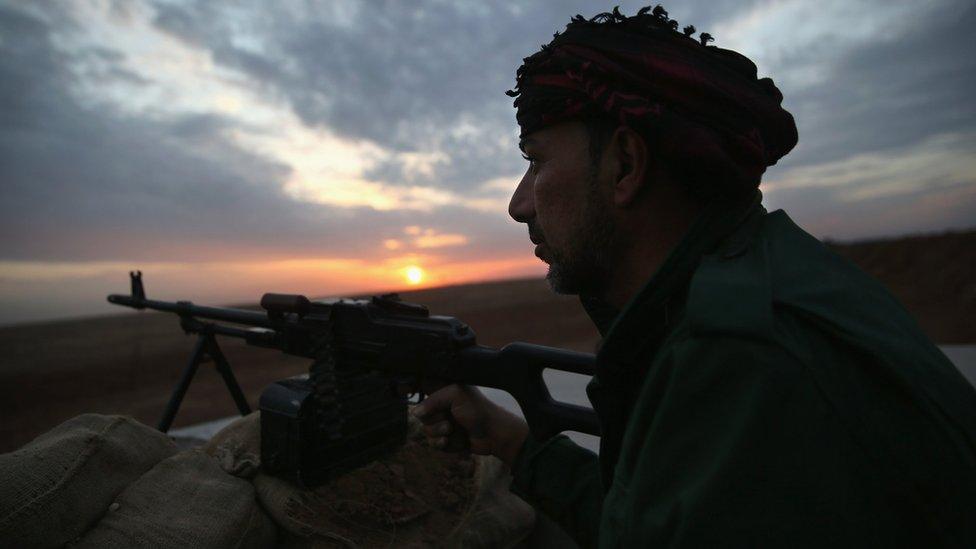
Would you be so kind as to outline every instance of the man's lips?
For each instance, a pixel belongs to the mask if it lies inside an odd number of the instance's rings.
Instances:
[[[534,252],[536,256],[544,261],[543,254],[543,250],[545,245],[542,237],[530,228],[529,235],[531,242],[536,245]]]
[[[538,258],[543,260],[544,262],[545,260],[544,256],[543,258],[544,245],[543,243],[538,243],[535,248],[534,253]]]

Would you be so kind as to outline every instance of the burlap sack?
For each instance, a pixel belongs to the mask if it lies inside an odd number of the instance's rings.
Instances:
[[[356,470],[313,490],[306,490],[258,471],[260,460],[260,427],[259,412],[231,423],[205,446],[204,450],[215,457],[224,470],[245,478],[252,478],[259,502],[280,528],[282,547],[384,547],[431,546],[475,548],[511,547],[529,534],[535,525],[535,513],[531,507],[509,491],[510,478],[502,463],[495,458],[478,456],[455,456],[427,446],[418,422],[411,417],[411,429],[407,444],[393,455]]]
[[[247,481],[225,473],[212,457],[196,449],[190,449],[164,460],[125,489],[107,508],[107,513],[72,546],[109,549],[139,547],[177,548],[198,547],[249,548],[271,547],[275,545],[277,529],[257,503],[253,486]]]
[[[238,477],[250,479],[256,475],[260,467],[260,410],[236,420],[217,433],[200,448],[206,453],[214,457],[224,471]]]
[[[18,450],[0,456],[0,547],[45,547],[60,546],[75,539],[96,522],[124,488],[159,462],[175,453],[177,448],[167,436],[127,417],[85,414],[67,421]]]
[[[530,534],[535,526],[537,516],[533,508],[527,503],[510,492],[511,477],[506,467],[499,459],[488,456],[478,456],[475,478],[476,498],[466,514],[462,518],[458,526],[446,539],[443,546],[485,549],[511,547]]]

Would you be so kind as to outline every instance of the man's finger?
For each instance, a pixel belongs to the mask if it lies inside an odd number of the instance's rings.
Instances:
[[[453,430],[451,422],[445,420],[423,426],[426,435],[431,438],[438,437],[442,437],[450,435]]]
[[[449,420],[448,412],[444,411],[436,411],[438,412],[429,413],[425,415],[417,415],[415,412],[414,415],[425,425],[431,425],[445,421]]]
[[[484,455],[490,455],[492,448],[490,441],[486,438],[470,438],[470,452],[475,454]]]
[[[415,406],[413,410],[414,415],[426,424],[427,422],[424,417],[436,412],[449,411],[453,402],[457,397],[460,388],[456,385],[452,384],[444,387],[429,395],[420,403]]]

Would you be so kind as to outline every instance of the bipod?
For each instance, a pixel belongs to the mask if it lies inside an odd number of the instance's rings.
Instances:
[[[218,345],[211,324],[202,323],[194,319],[184,318],[183,327],[188,332],[194,332],[199,334],[193,354],[178,383],[174,389],[163,416],[158,425],[158,430],[164,433],[168,432],[200,363],[204,362],[208,357],[214,361],[216,369],[221,375],[242,416],[249,414],[251,410],[230,366]]]

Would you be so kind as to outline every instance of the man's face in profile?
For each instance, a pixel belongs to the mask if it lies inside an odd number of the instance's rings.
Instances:
[[[536,244],[536,255],[550,265],[547,278],[556,293],[601,295],[611,273],[614,232],[609,197],[601,184],[606,178],[599,166],[594,166],[591,160],[588,133],[581,122],[567,122],[548,127],[526,136],[520,145],[529,165],[510,202],[509,213],[517,221],[527,224],[531,240]]]

